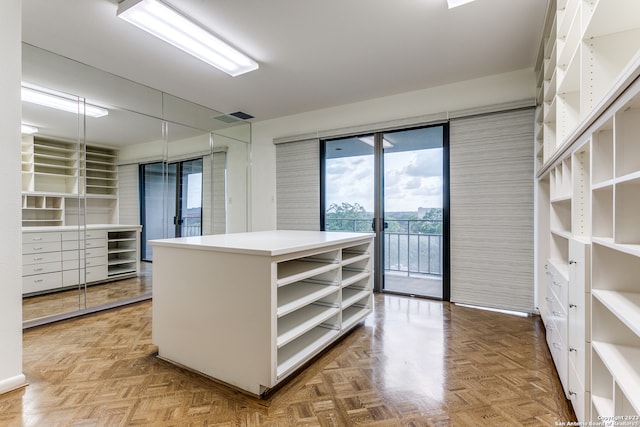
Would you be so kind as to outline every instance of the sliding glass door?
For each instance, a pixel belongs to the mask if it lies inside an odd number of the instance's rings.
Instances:
[[[170,163],[159,162],[140,165],[141,196],[141,215],[143,228],[141,249],[143,261],[152,261],[152,247],[147,243],[154,239],[195,236],[202,234],[202,183],[203,159],[199,159]]]
[[[376,260],[375,285],[377,290],[448,300],[447,197],[448,129],[447,124],[421,128],[377,133],[323,141],[322,184],[322,222],[324,230],[376,232]]]
[[[198,159],[174,163],[169,164],[169,193],[174,195],[170,200],[175,208],[172,220],[174,227],[173,235],[170,237],[182,237],[197,236],[202,234],[202,181],[203,159]]]
[[[400,293],[431,297],[438,299],[443,299],[443,270],[445,246],[444,235],[444,173],[443,126],[432,127],[383,133],[383,198],[385,230],[383,235],[384,273],[383,290]]]

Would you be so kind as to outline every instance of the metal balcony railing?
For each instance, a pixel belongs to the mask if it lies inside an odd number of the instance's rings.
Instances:
[[[384,267],[386,271],[406,272],[408,274],[424,274],[442,276],[443,251],[442,220],[402,220],[390,219],[385,221],[387,226],[384,235]],[[372,219],[327,218],[325,230],[330,231],[372,232]]]

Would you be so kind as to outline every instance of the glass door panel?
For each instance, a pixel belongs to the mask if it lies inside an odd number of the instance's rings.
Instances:
[[[140,166],[141,191],[141,214],[142,230],[141,259],[149,262],[152,258],[152,246],[148,244],[149,240],[165,238],[166,234],[166,220],[167,216],[165,198],[165,184],[167,164],[163,162],[155,162],[157,163],[144,164]],[[173,212],[171,212],[171,219],[173,216]]]
[[[443,295],[442,279],[444,246],[443,233],[443,126],[438,126],[402,131],[383,133],[384,207],[383,254],[385,275],[383,289],[389,291],[441,299]]]
[[[371,232],[374,215],[374,151],[373,134],[360,137],[352,137],[325,141],[324,146],[324,196],[323,200],[324,228],[327,231]]]
[[[202,235],[202,206],[203,160],[201,158],[193,160],[181,162],[176,165],[180,171],[179,176],[179,191],[176,192],[177,202],[177,210],[174,222],[176,225],[176,236],[182,237],[197,236]]]

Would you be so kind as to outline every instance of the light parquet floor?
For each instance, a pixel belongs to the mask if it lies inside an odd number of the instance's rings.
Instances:
[[[440,426],[553,426],[555,422],[575,419],[563,395],[545,343],[544,330],[538,318],[524,318],[421,299],[379,294],[375,296],[376,310],[365,322],[282,387],[263,399],[253,398],[156,358],[157,349],[151,342],[151,300],[24,331],[24,370],[30,384],[25,388],[0,396],[0,426],[7,426]]]

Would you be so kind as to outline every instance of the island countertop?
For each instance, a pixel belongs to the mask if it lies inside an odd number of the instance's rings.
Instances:
[[[153,246],[184,248],[254,255],[275,256],[333,245],[359,241],[364,237],[373,237],[373,233],[365,233],[322,231],[284,230],[267,231],[224,234],[153,240],[148,242]]]

